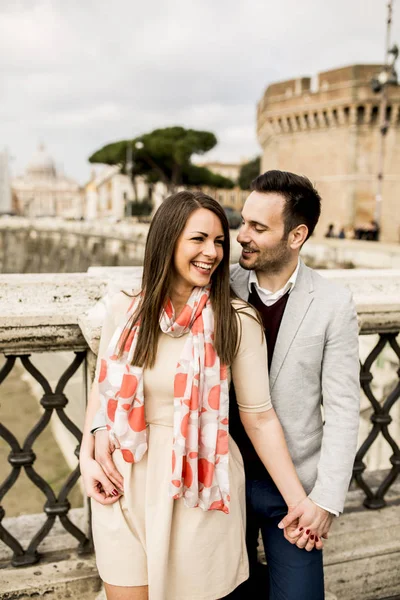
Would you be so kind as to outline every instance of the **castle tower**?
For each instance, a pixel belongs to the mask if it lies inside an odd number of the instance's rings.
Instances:
[[[372,93],[369,80],[382,68],[378,65],[354,65],[317,74],[315,89],[309,77],[285,81],[268,86],[258,105],[257,116],[258,139],[263,149],[261,170],[278,169],[290,171],[308,176],[315,184],[323,199],[322,215],[316,231],[317,237],[321,237],[331,222],[338,226],[362,226],[374,219],[377,181],[380,126],[381,121],[379,95]],[[384,179],[381,230],[381,241],[400,242],[400,88],[389,87],[387,115],[390,121],[390,126],[385,142]]]

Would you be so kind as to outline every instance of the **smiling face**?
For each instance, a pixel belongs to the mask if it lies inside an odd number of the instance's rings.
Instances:
[[[271,273],[279,273],[293,258],[293,253],[284,226],[283,211],[285,204],[285,200],[282,195],[275,193],[261,193],[254,190],[246,200],[242,212],[243,221],[237,239],[242,246],[242,252],[239,262],[242,267],[248,270],[265,271]]]
[[[224,235],[221,222],[216,214],[205,208],[199,208],[192,213],[186,223],[185,227],[176,244],[174,254],[174,275],[172,285],[190,293],[193,288],[205,286],[209,283],[213,274],[223,258],[223,251]]]

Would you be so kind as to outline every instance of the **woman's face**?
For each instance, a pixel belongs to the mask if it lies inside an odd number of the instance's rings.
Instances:
[[[193,212],[186,223],[185,227],[176,244],[174,255],[174,275],[173,286],[179,286],[184,291],[191,292],[192,288],[206,286],[210,281],[211,277],[223,258],[223,251],[224,235],[221,223],[217,215],[205,208],[200,208]]]

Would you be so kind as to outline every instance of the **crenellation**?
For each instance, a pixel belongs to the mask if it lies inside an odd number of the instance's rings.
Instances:
[[[346,125],[348,120],[348,107],[340,106],[339,106],[337,110],[337,120],[339,125]]]
[[[377,119],[380,126],[386,117],[389,115],[390,115],[390,107],[388,106],[386,107],[386,111],[385,113],[385,108],[382,104],[380,105],[379,105],[377,113]]]
[[[399,116],[400,104],[398,103],[393,103],[390,117],[390,124],[391,126],[395,126],[399,121]]]
[[[357,125],[358,121],[358,109],[356,105],[353,105],[350,107],[349,120],[350,125],[354,126]]]
[[[292,132],[297,132],[298,130],[297,124],[295,118],[296,117],[292,114],[291,113],[288,117],[288,120],[290,124],[290,128]]]

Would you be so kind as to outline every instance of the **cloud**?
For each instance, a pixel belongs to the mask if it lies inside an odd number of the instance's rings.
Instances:
[[[383,0],[339,0],[324,2],[316,0],[282,0],[278,3],[258,1],[232,2],[227,0],[161,1],[103,0],[81,2],[77,0],[5,0],[0,7],[0,145],[6,145],[15,159],[12,164],[13,172],[22,172],[39,140],[44,141],[57,162],[62,163],[67,173],[83,182],[89,173],[87,157],[99,147],[109,142],[167,125],[176,124],[215,131],[220,143],[207,157],[234,160],[259,152],[255,131],[255,107],[265,88],[270,82],[306,75],[356,62],[380,62],[383,56],[386,4]],[[395,5],[393,39],[400,42],[400,14]]]

